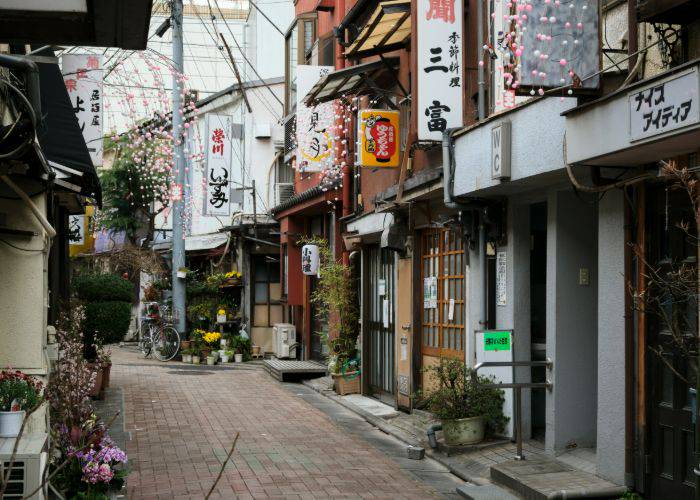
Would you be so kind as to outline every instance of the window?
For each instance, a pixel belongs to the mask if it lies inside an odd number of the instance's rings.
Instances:
[[[296,102],[296,69],[298,64],[309,64],[309,56],[316,40],[316,26],[317,20],[315,12],[310,14],[302,14],[293,24],[286,34],[285,44],[286,50],[285,58],[286,100],[286,113],[289,114],[295,108]]]
[[[257,255],[252,256],[253,272],[253,290],[252,290],[254,309],[253,314],[253,327],[268,327],[272,326],[276,323],[282,322],[282,306],[280,305],[281,293],[279,260],[277,256]]]
[[[326,66],[335,66],[335,37],[331,34],[327,36],[319,39],[319,43],[318,56],[319,65]]]
[[[421,316],[422,353],[428,355],[453,357],[463,359],[465,346],[464,253],[463,242],[457,234],[447,228],[424,230],[421,237],[421,272],[424,300]]]
[[[290,162],[285,162],[281,154],[278,158],[276,168],[276,183],[293,183],[294,179],[293,174],[293,170]]]

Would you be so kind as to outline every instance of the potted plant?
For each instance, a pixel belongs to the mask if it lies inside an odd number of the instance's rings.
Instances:
[[[190,349],[192,342],[191,340],[182,340],[181,339],[180,344],[181,351],[184,351]]]
[[[222,362],[233,362],[235,353],[231,350],[226,350],[224,354],[224,356],[222,356]]]
[[[228,363],[230,359],[229,355],[228,354],[229,351],[222,351],[222,354],[220,354],[220,359],[222,363]]]
[[[182,357],[182,361],[185,363],[192,363],[192,352],[189,348],[187,349],[183,349],[181,352]]]
[[[234,358],[237,363],[250,360],[251,345],[251,341],[249,338],[245,338],[241,336],[237,336],[232,339],[232,349],[234,352]]]
[[[258,357],[260,354],[261,347],[257,345],[253,344],[251,347],[251,353],[253,357]]]
[[[197,350],[194,350],[192,356],[192,364],[196,364],[197,365],[201,363],[201,351]]]
[[[207,366],[208,365],[215,365],[217,362],[218,357],[218,353],[215,354],[213,353],[206,357]]]
[[[102,389],[108,388],[110,384],[110,377],[112,364],[111,357],[111,351],[103,346],[98,346],[98,353],[97,361],[102,371]]]
[[[340,395],[357,394],[361,393],[359,360],[355,357],[346,360],[340,367],[337,372],[333,371],[338,362],[337,357],[334,361],[333,356],[329,365],[331,369],[331,376],[334,382],[334,389],[336,393]]]
[[[460,360],[441,358],[440,363],[424,370],[431,375],[436,386],[427,395],[418,397],[418,406],[428,410],[441,420],[444,440],[449,445],[461,445],[479,443],[486,436],[502,433],[508,419],[502,412],[504,397],[502,389],[488,388],[485,384],[493,383],[493,377],[478,376]]]
[[[17,437],[19,433],[27,411],[32,411],[39,405],[42,399],[42,386],[41,382],[19,371],[0,370],[0,437]]]
[[[186,267],[181,267],[177,269],[177,278],[184,279],[186,279],[189,271]]]

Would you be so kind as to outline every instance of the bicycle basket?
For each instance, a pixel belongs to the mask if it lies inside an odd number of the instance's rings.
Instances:
[[[171,323],[173,319],[172,311],[170,307],[163,304],[160,308],[160,316],[163,321]]]

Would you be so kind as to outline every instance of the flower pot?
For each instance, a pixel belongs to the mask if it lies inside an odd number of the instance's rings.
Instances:
[[[205,358],[209,356],[211,353],[211,349],[207,347],[201,349],[201,358]]]
[[[110,362],[108,363],[103,363],[102,366],[102,387],[104,388],[108,388],[110,384],[110,378],[112,363]]]
[[[103,370],[101,366],[97,366],[91,363],[91,369],[96,369],[96,374],[94,382],[89,392],[89,396],[99,398],[101,392],[103,388]]]
[[[344,374],[331,374],[334,382],[334,389],[336,393],[340,395],[355,394],[359,394],[361,389],[361,377],[359,372],[347,372]]]
[[[462,445],[479,443],[484,439],[485,429],[485,420],[483,416],[469,418],[442,420],[442,430],[445,441],[448,445]]]
[[[236,353],[235,352],[234,357],[236,363],[241,363],[243,360],[243,355],[240,353]]]
[[[177,278],[184,279],[187,277],[188,270],[185,268],[179,268],[176,273],[177,277]]]
[[[206,358],[207,360],[207,365],[215,365],[217,360],[217,357],[213,355],[211,355]]]
[[[183,354],[182,357],[182,361],[185,363],[192,363],[192,357],[194,357],[190,354]]]
[[[190,349],[192,341],[188,340],[181,340],[180,342],[180,346],[181,350],[183,350]]]
[[[220,338],[220,343],[221,347],[225,349],[228,345],[228,339],[226,339],[222,338],[221,340]]]
[[[25,411],[0,411],[0,437],[18,437],[20,429],[25,416]]]
[[[216,319],[217,319],[217,323],[221,324],[227,322],[227,315],[225,314],[217,314]]]
[[[221,356],[221,362],[224,363],[228,363],[229,361],[229,356],[228,356],[224,354],[224,355]]]
[[[260,353],[260,346],[256,345],[252,345],[251,348],[251,352],[253,356],[258,356]]]
[[[223,357],[225,354],[226,350],[225,349],[221,349],[217,351],[218,353],[219,358],[223,358]]]
[[[196,355],[193,355],[192,358],[192,363],[195,364],[200,364],[201,360],[200,361],[200,356]]]

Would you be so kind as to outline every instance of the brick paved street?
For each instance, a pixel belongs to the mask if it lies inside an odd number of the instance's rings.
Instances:
[[[452,495],[460,481],[433,460],[414,461],[404,458],[404,446],[335,403],[298,384],[279,384],[260,368],[196,367],[179,363],[162,363],[144,359],[131,348],[115,348],[113,352],[112,386],[124,394],[126,432],[132,437],[126,444],[131,471],[128,481],[128,498],[203,498],[213,482],[238,430],[240,435],[236,450],[216,490],[215,498],[429,498]]]

